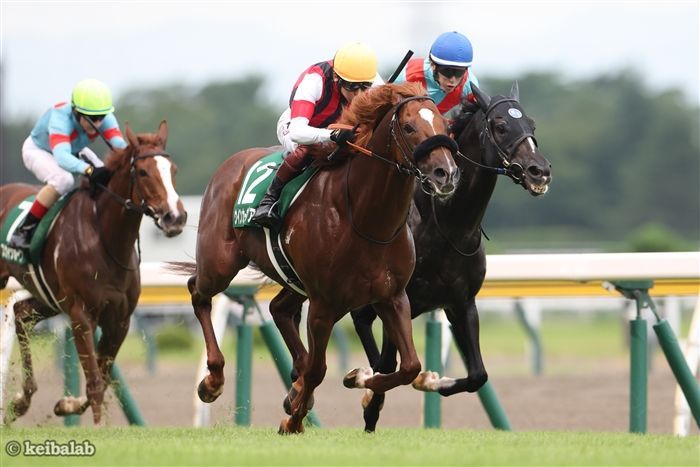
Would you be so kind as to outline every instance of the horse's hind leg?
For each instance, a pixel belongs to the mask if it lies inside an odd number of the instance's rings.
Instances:
[[[19,344],[20,355],[22,363],[22,375],[23,381],[22,388],[22,392],[17,394],[10,403],[6,413],[4,422],[8,424],[25,414],[30,406],[32,396],[38,389],[36,382],[34,378],[30,344],[29,341],[29,333],[37,322],[56,314],[51,308],[47,307],[34,298],[31,298],[15,303],[13,308],[15,315],[15,330]]]
[[[291,416],[282,420],[279,430],[279,434],[299,433],[304,431],[303,420],[309,409],[315,388],[322,382],[326,372],[326,351],[334,321],[333,316],[328,312],[330,308],[322,307],[312,301],[310,305],[309,315],[307,320],[309,348],[308,362],[297,380],[299,390],[291,402]]]
[[[212,302],[212,297],[226,289],[236,274],[248,264],[248,259],[236,252],[238,248],[235,241],[225,249],[218,250],[215,245],[211,245],[214,255],[209,258],[198,258],[197,273],[188,279],[188,287],[194,312],[199,322],[203,332],[207,356],[207,367],[210,373],[198,384],[198,396],[203,402],[210,403],[217,399],[222,392],[225,379],[223,371],[225,360],[217,342],[211,318]]]

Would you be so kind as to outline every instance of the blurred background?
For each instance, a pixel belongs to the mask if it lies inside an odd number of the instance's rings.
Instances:
[[[331,58],[336,48],[349,40],[363,40],[376,49],[385,79],[409,49],[424,58],[437,34],[453,29],[468,35],[475,49],[473,71],[489,94],[507,94],[514,79],[519,81],[523,107],[537,122],[537,137],[543,153],[552,162],[554,179],[549,194],[537,200],[505,179],[500,181],[483,226],[491,238],[488,253],[534,251],[656,251],[697,249],[700,241],[699,51],[699,10],[698,1],[638,2],[617,1],[609,2],[330,2],[113,2],[109,3],[2,1],[1,77],[2,145],[1,182],[34,180],[21,163],[20,147],[37,118],[52,104],[68,100],[74,83],[89,76],[104,80],[114,91],[118,119],[140,132],[154,131],[161,119],[168,119],[170,130],[169,148],[179,166],[178,189],[182,195],[200,196],[215,168],[231,154],[243,148],[276,144],[275,125],[297,77],[310,64]],[[96,142],[98,152],[106,149]]]

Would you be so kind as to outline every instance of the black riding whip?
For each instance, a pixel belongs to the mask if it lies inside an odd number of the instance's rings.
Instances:
[[[414,52],[412,50],[408,50],[406,54],[401,62],[397,68],[388,80],[387,83],[393,83],[400,73],[403,70],[407,63],[410,59]]]

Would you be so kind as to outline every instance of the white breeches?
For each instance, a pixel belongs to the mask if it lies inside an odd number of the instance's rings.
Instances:
[[[74,179],[72,174],[59,166],[53,154],[37,146],[33,141],[30,135],[25,141],[22,148],[22,156],[24,164],[41,182],[48,184],[55,188],[58,193],[62,195],[66,194],[74,186]],[[80,157],[97,167],[101,167],[105,165],[92,150],[86,147],[79,152]]]

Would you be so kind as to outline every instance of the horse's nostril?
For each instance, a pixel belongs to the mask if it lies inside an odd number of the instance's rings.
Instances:
[[[440,168],[436,168],[433,172],[433,174],[436,179],[441,180],[445,179],[447,177],[447,173],[444,169]]]
[[[529,166],[527,170],[530,175],[535,178],[539,178],[543,176],[543,171],[537,166]]]
[[[173,218],[172,214],[169,212],[163,216],[163,222],[167,224],[171,223]]]

